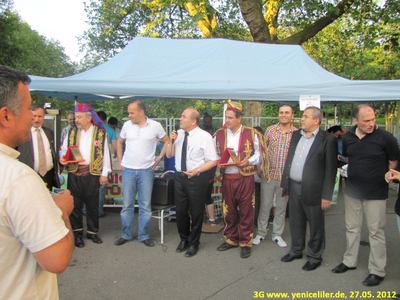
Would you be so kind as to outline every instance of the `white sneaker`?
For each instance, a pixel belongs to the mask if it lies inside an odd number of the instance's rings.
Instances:
[[[273,241],[278,244],[278,246],[283,248],[287,247],[287,243],[279,236],[275,237],[273,237],[272,240]]]
[[[216,226],[216,221],[214,220],[210,220],[210,219],[206,222],[208,223],[212,226]]]
[[[261,236],[262,235],[257,235],[253,240],[252,244],[253,243],[255,245],[259,245],[261,241],[262,240],[263,240],[266,238]]]

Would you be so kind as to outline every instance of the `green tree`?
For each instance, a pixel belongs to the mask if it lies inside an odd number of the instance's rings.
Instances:
[[[71,61],[69,57],[64,53],[64,49],[58,41],[48,39],[43,36],[39,35],[36,31],[32,30],[28,24],[22,21],[17,13],[13,11],[13,2],[10,0],[1,0],[0,5],[0,64],[14,68],[31,75],[51,77],[64,77],[76,73],[77,68],[77,64]],[[51,102],[53,107],[60,109],[63,112],[62,117],[65,118],[67,113],[73,110],[73,102],[59,99],[49,99],[41,95],[32,94],[32,98],[34,103],[44,104],[46,102]]]
[[[10,11],[10,3],[6,1],[2,1],[0,8],[0,64],[12,66],[14,61],[16,61],[23,51],[23,47],[19,44],[17,39],[14,33],[18,31],[19,25],[19,19],[18,15]]]
[[[382,15],[377,14],[362,18],[362,14],[357,22],[354,21],[353,16],[345,16],[340,19],[335,21],[332,25],[320,32],[311,40],[303,44],[304,49],[324,68],[336,74],[349,79],[356,80],[365,80],[400,79],[400,22],[395,18],[387,20],[381,17]],[[386,124],[390,125],[396,116],[396,102],[374,104],[376,111],[385,116]],[[345,119],[352,120],[351,115],[352,105],[346,104],[342,104],[338,106],[338,112],[339,122]],[[373,18],[374,22],[369,21]],[[327,111],[331,110],[328,106]]]
[[[82,49],[91,50],[96,52],[105,59],[112,57],[119,51],[133,38],[137,35],[176,38],[221,37],[265,43],[300,44],[309,40],[329,25],[343,16],[348,15],[353,17],[353,22],[367,22],[371,25],[381,20],[388,22],[398,22],[398,1],[388,0],[384,6],[378,6],[374,0],[344,0],[340,1],[328,0],[310,0],[306,1],[298,0],[268,0],[264,1],[254,0],[192,1],[178,0],[169,1],[161,0],[140,1],[124,0],[93,0],[85,6],[91,27],[81,38]]]
[[[104,62],[123,49],[130,40],[136,36],[146,36],[170,38],[210,38],[219,37],[265,43],[300,44],[324,67],[337,74],[352,79],[382,79],[397,78],[398,68],[398,54],[384,50],[378,59],[374,52],[382,50],[376,45],[391,41],[394,46],[398,40],[400,3],[394,0],[384,1],[383,5],[378,5],[376,0],[311,0],[307,1],[295,0],[227,0],[219,1],[211,0],[195,1],[175,0],[171,1],[159,0],[134,1],[130,0],[93,0],[85,6],[91,27],[80,39],[82,51],[87,50],[86,67]],[[368,56],[364,50],[369,49]],[[267,104],[264,113],[269,109]]]
[[[39,34],[35,31],[31,29],[29,25],[21,20],[18,14],[11,10],[12,2],[3,0],[0,10],[0,64],[6,65],[17,69],[32,75],[46,76],[51,77],[62,77],[74,74],[76,72],[77,64],[72,62],[68,56],[64,53],[64,49],[58,41],[49,40]]]

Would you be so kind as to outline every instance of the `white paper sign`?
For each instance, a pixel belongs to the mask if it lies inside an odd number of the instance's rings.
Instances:
[[[320,101],[320,95],[300,95],[299,100],[300,111],[304,111],[307,107],[311,106],[315,106],[316,107],[321,108]]]

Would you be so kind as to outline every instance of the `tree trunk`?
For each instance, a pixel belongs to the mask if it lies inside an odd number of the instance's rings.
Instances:
[[[354,0],[343,0],[337,4],[335,10],[332,10],[299,32],[288,37],[288,38],[281,40],[278,39],[277,34],[276,22],[279,10],[281,4],[279,0],[269,0],[266,2],[265,13],[265,19],[263,15],[263,4],[261,0],[238,0],[242,15],[249,28],[254,41],[254,42],[265,43],[293,44],[300,45],[313,37],[322,30],[344,14],[350,7],[353,4]]]
[[[244,117],[261,117],[262,110],[263,106],[262,102],[254,101],[246,101],[244,105]],[[243,121],[243,124],[247,126],[252,127],[251,121]]]
[[[262,2],[259,0],[239,0],[239,4],[241,11],[242,15],[248,26],[252,35],[254,42],[265,43],[271,43],[271,38],[267,23],[264,18],[263,13]]]

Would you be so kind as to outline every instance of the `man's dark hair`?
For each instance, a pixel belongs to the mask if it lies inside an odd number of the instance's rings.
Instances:
[[[108,121],[108,125],[118,125],[118,119],[114,117],[110,117]]]
[[[371,105],[367,104],[359,104],[361,105],[357,105],[353,110],[353,117],[358,120],[359,119],[359,115],[360,109],[364,107],[368,107],[372,109],[373,111],[374,109]]]
[[[97,114],[104,124],[105,121],[106,123],[107,118],[107,114],[103,111],[98,111]]]
[[[313,110],[312,114],[312,118],[315,119],[319,118],[319,124],[323,123],[322,122],[323,116],[322,110],[320,108],[313,106],[309,106],[304,109],[304,111],[311,109]]]
[[[256,127],[252,127],[261,133],[262,135],[263,133],[263,131],[261,127],[259,126],[254,126]]]
[[[289,107],[290,108],[292,113],[293,113],[293,109],[292,106],[291,106],[287,104],[282,104],[284,105],[280,105],[278,109],[278,113],[281,107]]]
[[[30,111],[35,111],[39,109],[43,109],[44,114],[47,114],[47,110],[40,105],[36,103],[35,103],[33,104],[32,104],[30,108],[32,110]]]
[[[138,110],[139,111],[143,110],[145,115],[146,113],[146,108],[144,102],[140,100],[135,100],[130,103],[131,104],[132,104],[136,103]]]
[[[238,118],[243,116],[243,113],[238,111],[233,111],[235,115],[235,118]]]
[[[327,132],[330,133],[336,133],[338,131],[342,131],[341,128],[341,126],[337,125],[335,125],[327,129]]]
[[[22,107],[22,99],[19,93],[19,83],[21,82],[27,86],[31,81],[28,75],[17,70],[1,65],[0,66],[0,109],[4,107],[8,107],[15,115],[20,115]]]
[[[211,118],[212,120],[212,116],[210,114],[206,113],[205,113],[203,117],[203,119],[206,118]]]

